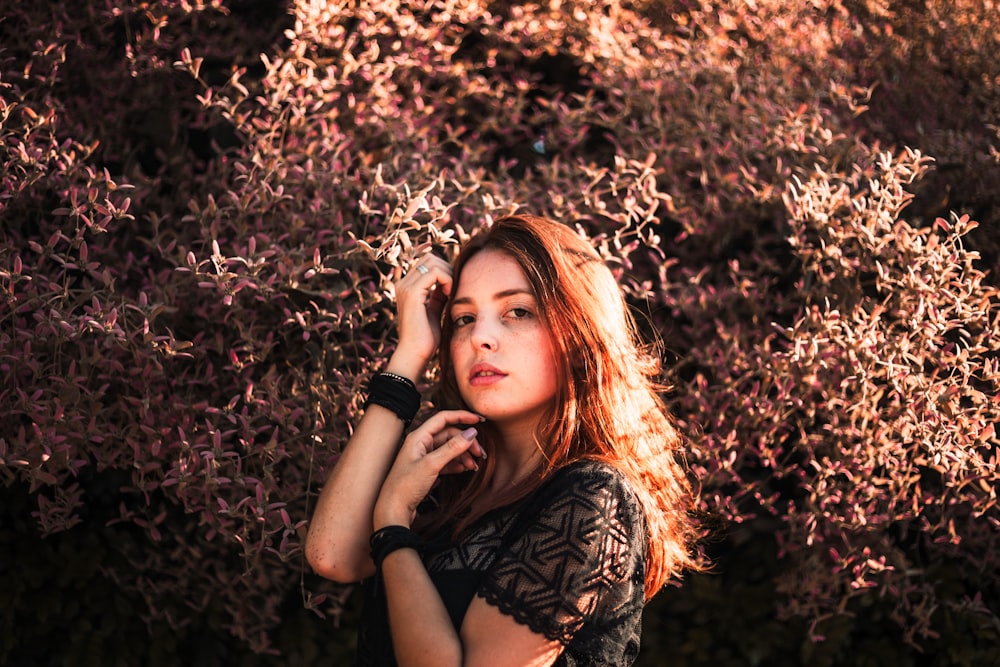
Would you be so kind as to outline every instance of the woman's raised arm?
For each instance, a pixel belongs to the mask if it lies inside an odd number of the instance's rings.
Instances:
[[[322,576],[345,583],[357,581],[373,574],[374,566],[370,558],[368,541],[372,531],[372,511],[383,482],[394,460],[406,425],[397,413],[381,405],[372,404],[367,409],[326,482],[310,522],[305,550],[307,559],[314,570]],[[451,267],[442,259],[428,254],[396,284],[398,346],[385,369],[387,373],[416,382],[436,350],[440,340],[440,317],[452,283]]]

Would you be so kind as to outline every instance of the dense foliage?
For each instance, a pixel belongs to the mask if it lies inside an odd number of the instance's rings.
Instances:
[[[97,657],[171,665],[166,655],[198,655],[201,664],[337,661],[351,643],[332,629],[354,612],[348,592],[311,576],[300,549],[311,502],[358,415],[360,389],[392,347],[392,278],[431,245],[446,256],[474,228],[515,209],[573,223],[600,247],[651,336],[662,338],[672,404],[692,440],[691,463],[713,531],[705,545],[717,568],[659,596],[649,611],[644,665],[669,652],[673,664],[915,664],[998,664],[1000,581],[997,439],[1000,307],[996,284],[1000,180],[1000,19],[991,0],[621,1],[378,0],[91,0],[16,4],[0,18],[0,552],[7,578],[0,617],[0,662],[72,664]]]

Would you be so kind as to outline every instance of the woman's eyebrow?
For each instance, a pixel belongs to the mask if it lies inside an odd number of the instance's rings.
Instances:
[[[534,293],[529,288],[510,288],[512,289],[503,290],[494,294],[491,299],[495,301],[513,296],[524,295],[530,296],[534,298]],[[465,296],[467,297],[457,297],[452,301],[452,305],[464,305],[473,303],[473,298]]]

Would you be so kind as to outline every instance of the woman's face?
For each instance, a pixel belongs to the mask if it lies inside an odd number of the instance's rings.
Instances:
[[[551,336],[540,316],[539,307],[527,278],[517,262],[507,253],[487,248],[477,253],[463,267],[450,309],[453,331],[450,349],[458,389],[469,408],[503,428],[534,429],[554,398],[557,385],[557,372]]]

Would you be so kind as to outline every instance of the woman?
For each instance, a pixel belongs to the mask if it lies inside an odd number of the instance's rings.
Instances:
[[[690,518],[690,488],[679,461],[681,441],[656,393],[657,362],[637,346],[635,329],[615,279],[593,248],[569,228],[549,220],[523,215],[501,219],[472,239],[462,250],[453,268],[436,256],[424,256],[397,284],[399,343],[383,372],[372,379],[366,411],[325,485],[310,526],[306,548],[309,562],[320,575],[346,583],[372,578],[359,641],[359,665],[630,665],[638,653],[641,607],[668,579],[697,564],[690,551],[695,531]],[[421,401],[414,384],[439,349],[441,410],[402,438]]]

